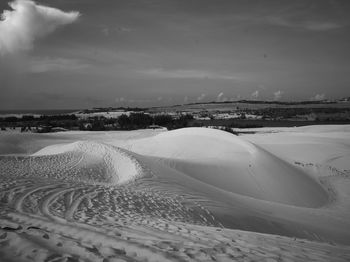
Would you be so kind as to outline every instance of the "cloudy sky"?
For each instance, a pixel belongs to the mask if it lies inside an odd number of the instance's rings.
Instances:
[[[117,106],[121,105],[142,106],[177,104],[187,102],[239,99],[314,100],[350,96],[350,1],[344,0],[132,0],[42,0],[34,2],[29,0],[16,0],[9,4],[0,0],[0,12],[2,16],[0,23],[0,109],[75,108],[87,108],[97,106]]]

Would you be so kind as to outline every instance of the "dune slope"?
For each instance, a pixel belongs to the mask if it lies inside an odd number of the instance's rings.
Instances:
[[[227,191],[252,197],[259,199],[278,202],[291,205],[312,207],[324,205],[328,199],[327,195],[319,183],[306,174],[266,151],[231,134],[216,130],[200,128],[189,128],[161,134],[148,139],[136,140],[131,150],[137,153],[160,158],[166,164],[201,181]]]

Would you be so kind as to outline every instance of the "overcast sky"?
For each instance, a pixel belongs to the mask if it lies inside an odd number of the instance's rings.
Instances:
[[[97,106],[143,106],[175,104],[200,101],[251,99],[301,100],[336,98],[350,95],[350,1],[342,0],[171,0],[43,0],[35,2],[27,0],[20,0],[11,2],[11,7],[4,1],[0,1],[0,11],[3,15],[0,24],[0,109],[75,108],[87,108]]]

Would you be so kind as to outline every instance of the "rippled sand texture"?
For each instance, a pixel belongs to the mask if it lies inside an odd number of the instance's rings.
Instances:
[[[316,126],[311,128],[300,128],[265,130],[253,135],[236,136],[222,131],[200,128],[191,128],[172,131],[158,131],[142,130],[130,132],[70,132],[50,134],[18,134],[0,133],[0,261],[223,261],[350,261],[350,255],[350,142],[350,126]]]

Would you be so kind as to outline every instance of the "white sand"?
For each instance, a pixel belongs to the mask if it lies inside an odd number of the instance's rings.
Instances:
[[[232,134],[212,129],[196,128],[188,128],[160,134],[154,137],[135,141],[131,150],[140,154],[161,158],[165,158],[164,162],[176,169],[201,181],[227,191],[260,199],[302,206],[319,206],[327,202],[327,194],[318,183],[306,174],[266,151]]]
[[[190,128],[167,132],[146,130],[127,132],[71,132],[48,134],[28,134],[0,133],[0,204],[0,261],[277,261],[350,261],[350,255],[350,177],[350,126],[315,126],[298,128],[275,128],[267,130],[254,129],[258,134],[237,136],[222,131],[200,128]]]

